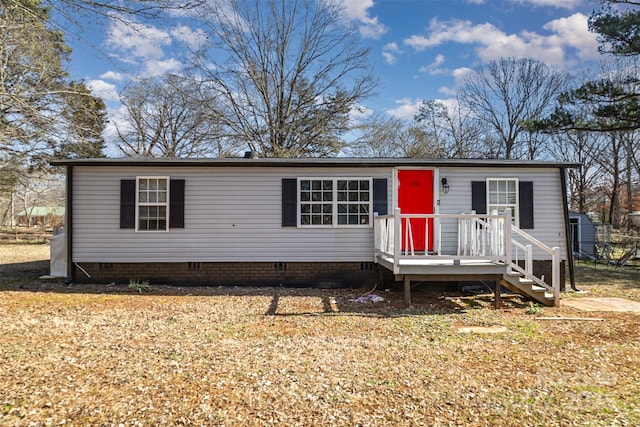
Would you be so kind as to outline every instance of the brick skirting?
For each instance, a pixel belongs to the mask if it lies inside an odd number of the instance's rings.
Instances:
[[[179,263],[80,263],[74,266],[74,283],[127,283],[131,280],[147,280],[152,284],[224,286],[272,286],[329,288],[348,287],[372,287],[375,283],[379,286],[391,285],[395,281],[392,272],[371,262],[331,262],[327,263],[315,262],[229,262],[221,263],[199,262],[183,262]],[[534,273],[538,275],[543,274],[549,284],[551,277],[551,261],[534,261]],[[564,289],[565,278],[563,261],[561,271],[561,288]]]
[[[74,283],[127,283],[131,280],[148,280],[152,284],[231,286],[273,286],[330,288],[371,286],[382,281],[382,274],[386,280],[394,281],[391,272],[378,272],[380,267],[371,262],[317,263],[301,262],[228,262],[222,263],[200,262],[183,262],[179,263],[78,263],[74,268]]]

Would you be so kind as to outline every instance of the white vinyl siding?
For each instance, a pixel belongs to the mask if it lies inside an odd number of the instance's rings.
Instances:
[[[472,196],[471,181],[485,181],[489,178],[497,179],[501,178],[506,179],[517,177],[519,181],[533,181],[534,201],[534,229],[524,231],[550,247],[556,246],[561,248],[561,257],[566,260],[566,247],[563,202],[562,197],[559,170],[555,168],[487,168],[465,167],[452,168],[448,167],[439,169],[440,176],[446,176],[450,187],[449,193],[438,195],[440,201],[439,212],[445,214],[451,214],[470,213]],[[456,240],[457,227],[453,224],[449,224],[443,232],[442,250],[455,251],[457,245]],[[534,249],[534,259],[551,259],[551,257],[539,250]]]
[[[73,172],[73,262],[278,262],[365,262],[373,260],[373,229],[369,227],[282,227],[282,179],[337,177],[357,179],[364,176],[387,179],[389,214],[394,210],[393,167],[352,168],[238,167],[145,167],[75,166]],[[535,229],[525,231],[548,245],[562,247],[562,256],[566,257],[564,218],[559,172],[557,168],[482,168],[469,166],[440,168],[440,176],[446,176],[450,187],[448,194],[439,194],[439,212],[457,214],[471,212],[471,181],[484,181],[488,178],[514,178],[533,182]],[[120,201],[120,180],[130,180],[142,176],[165,176],[185,180],[185,228],[173,229],[166,233],[137,233],[132,229],[119,229]],[[456,226],[445,225],[442,248],[448,251],[456,249]],[[535,259],[549,259],[546,255],[535,251]]]
[[[363,176],[387,179],[389,207],[391,206],[392,168],[373,168],[365,170],[361,168],[296,168],[174,167],[158,168],[149,166],[142,169],[131,167],[91,167],[78,166],[74,169],[73,224],[74,262],[242,262],[246,261],[321,262],[367,262],[373,260],[373,227],[345,227],[311,228],[282,227],[282,178],[323,177],[359,178]],[[120,198],[120,180],[143,176],[169,176],[173,179],[185,179],[185,229],[172,229],[166,233],[137,233],[132,229],[119,229]]]

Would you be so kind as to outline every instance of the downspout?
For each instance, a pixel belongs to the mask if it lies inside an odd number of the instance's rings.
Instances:
[[[563,206],[565,230],[565,241],[567,256],[567,260],[569,265],[570,285],[572,290],[576,292],[582,292],[576,287],[575,280],[575,275],[574,260],[569,227],[570,227],[569,212],[567,195],[568,187],[567,189],[566,169],[564,166],[559,168],[560,173],[561,187]]]
[[[65,283],[70,285],[74,280],[73,257],[73,249],[72,245],[73,239],[73,215],[72,211],[73,201],[73,166],[67,164],[66,189],[65,227],[66,245],[67,269],[67,277]]]

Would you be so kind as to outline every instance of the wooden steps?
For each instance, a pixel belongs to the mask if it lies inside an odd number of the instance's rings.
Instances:
[[[393,258],[381,255],[377,255],[375,262],[383,267],[395,272],[395,278],[399,281],[404,281],[405,303],[409,306],[411,299],[411,282],[426,281],[452,281],[479,280],[496,282],[510,290],[546,306],[559,306],[559,298],[555,299],[551,286],[545,287],[539,285],[546,283],[543,276],[539,278],[529,275],[515,264],[509,266],[503,262],[483,259],[454,259],[454,257],[437,256],[408,258],[403,257],[394,265]]]
[[[501,284],[510,290],[519,293],[528,297],[531,299],[547,306],[558,306],[560,301],[555,301],[553,294],[547,289],[536,284],[533,280],[525,278],[519,273],[512,271],[503,275],[503,279],[501,280]]]

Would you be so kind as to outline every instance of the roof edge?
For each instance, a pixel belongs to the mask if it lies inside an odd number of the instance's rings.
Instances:
[[[432,166],[437,167],[452,166],[480,167],[493,166],[506,167],[575,168],[579,167],[581,163],[526,160],[484,159],[436,159],[414,158],[348,158],[344,157],[326,158],[198,158],[194,159],[176,158],[140,158],[133,157],[129,158],[60,159],[51,160],[50,164],[54,166],[124,166],[147,167],[153,166],[170,167],[367,167]]]

